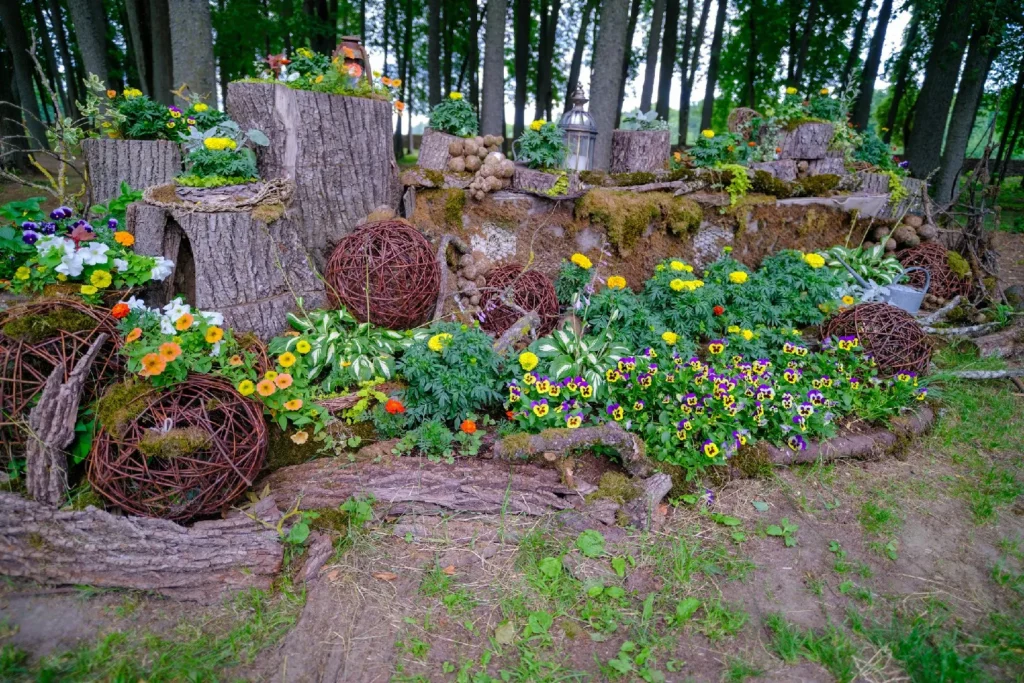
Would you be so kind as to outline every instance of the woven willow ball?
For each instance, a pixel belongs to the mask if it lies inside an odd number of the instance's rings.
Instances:
[[[52,298],[16,305],[0,313],[0,464],[23,452],[26,435],[23,426],[29,411],[55,367],[62,367],[66,378],[101,333],[107,333],[107,338],[87,374],[81,406],[90,405],[102,391],[104,386],[115,381],[122,365],[117,350],[120,342],[115,321],[108,310],[87,305],[76,298]]]
[[[441,273],[432,246],[419,232],[403,221],[385,220],[364,225],[337,245],[327,262],[326,277],[332,302],[343,305],[359,320],[392,329],[408,329],[426,322],[432,315],[439,295]]]
[[[104,426],[96,437],[89,464],[88,477],[94,490],[119,508],[131,513],[181,522],[218,513],[232,503],[250,487],[264,462],[268,446],[267,429],[259,402],[241,396],[229,382],[206,375],[190,375],[186,382],[167,388],[155,388],[134,397],[117,407],[118,414],[126,416],[124,423]]]
[[[481,327],[494,335],[501,335],[523,316],[522,312],[502,302],[502,298],[510,288],[512,300],[518,308],[525,312],[536,311],[540,318],[539,332],[541,336],[549,334],[558,322],[559,314],[559,306],[553,283],[548,277],[536,270],[523,271],[521,266],[513,264],[494,268],[488,276],[485,289],[481,298],[480,306],[483,317]]]
[[[973,282],[971,277],[961,278],[949,267],[949,253],[944,245],[934,240],[900,251],[896,256],[905,269],[914,266],[926,268],[931,273],[931,284],[928,292],[944,299],[951,299],[958,295],[967,296],[971,293]],[[917,288],[923,288],[926,280],[924,273],[917,270],[907,275],[905,282]]]
[[[922,373],[927,367],[931,357],[932,347],[928,337],[913,316],[901,309],[885,303],[862,303],[841,312],[830,320],[824,329],[823,338],[856,335],[864,348],[873,354],[881,373],[889,375],[902,371]]]

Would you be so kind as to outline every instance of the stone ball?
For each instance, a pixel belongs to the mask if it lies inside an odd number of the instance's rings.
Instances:
[[[938,237],[938,230],[936,226],[932,224],[923,224],[916,229],[918,237],[923,241],[932,241]]]
[[[505,160],[505,156],[499,152],[489,152],[485,158],[485,162],[492,163],[497,166],[503,161]]]
[[[481,166],[481,162],[478,156],[466,156],[464,165],[466,171],[474,172],[478,170]]]
[[[464,155],[471,156],[476,154],[479,148],[479,146],[475,140],[471,139],[462,140]]]
[[[878,241],[885,237],[889,232],[889,227],[882,225],[876,227],[871,231],[871,237],[876,241]]]
[[[920,241],[915,230],[911,227],[907,225],[899,225],[894,231],[892,236],[899,244],[910,245],[912,241]]]
[[[463,156],[464,152],[463,140],[457,140],[450,143],[448,148],[449,156],[456,157]]]
[[[514,162],[506,158],[501,164],[501,177],[508,179],[512,178],[514,174],[515,170]]]
[[[448,162],[448,170],[457,173],[464,172],[466,169],[466,163],[464,157],[459,156],[457,157],[451,157]]]
[[[921,227],[923,225],[923,221],[922,217],[917,215],[911,214],[907,214],[903,219],[903,223],[912,227],[915,228]]]

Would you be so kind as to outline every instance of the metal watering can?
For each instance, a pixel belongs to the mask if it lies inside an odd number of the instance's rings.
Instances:
[[[913,315],[917,314],[930,287],[930,272],[923,267],[913,266],[903,270],[891,283],[885,287],[888,291],[883,300],[884,302],[897,307]],[[911,271],[921,271],[925,273],[926,281],[922,291],[908,285],[896,284]],[[840,258],[836,257],[839,262],[844,266],[861,286],[867,289],[871,286],[848,264]]]

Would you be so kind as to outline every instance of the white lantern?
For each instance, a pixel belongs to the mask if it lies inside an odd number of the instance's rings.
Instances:
[[[562,130],[568,150],[566,158],[565,169],[578,172],[591,170],[593,166],[595,144],[598,132],[592,116],[583,107],[588,101],[581,86],[577,86],[571,98],[572,108],[563,114],[560,120],[559,125]]]

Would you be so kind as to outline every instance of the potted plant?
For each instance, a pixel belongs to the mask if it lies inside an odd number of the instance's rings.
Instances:
[[[638,109],[622,114],[620,128],[613,130],[610,169],[611,173],[653,172],[663,170],[670,151],[670,139],[667,121],[659,119],[655,111],[643,112]]]
[[[228,119],[204,131],[192,127],[183,143],[186,153],[185,162],[186,172],[175,178],[175,183],[179,188],[216,188],[257,183],[259,179],[256,156],[252,146],[269,146],[269,138],[256,128],[243,132],[237,123]]]
[[[556,123],[539,120],[534,120],[513,145],[513,157],[516,163],[512,186],[516,189],[547,193],[559,182],[566,186],[560,194],[568,189],[564,168],[568,151],[562,130]]]

